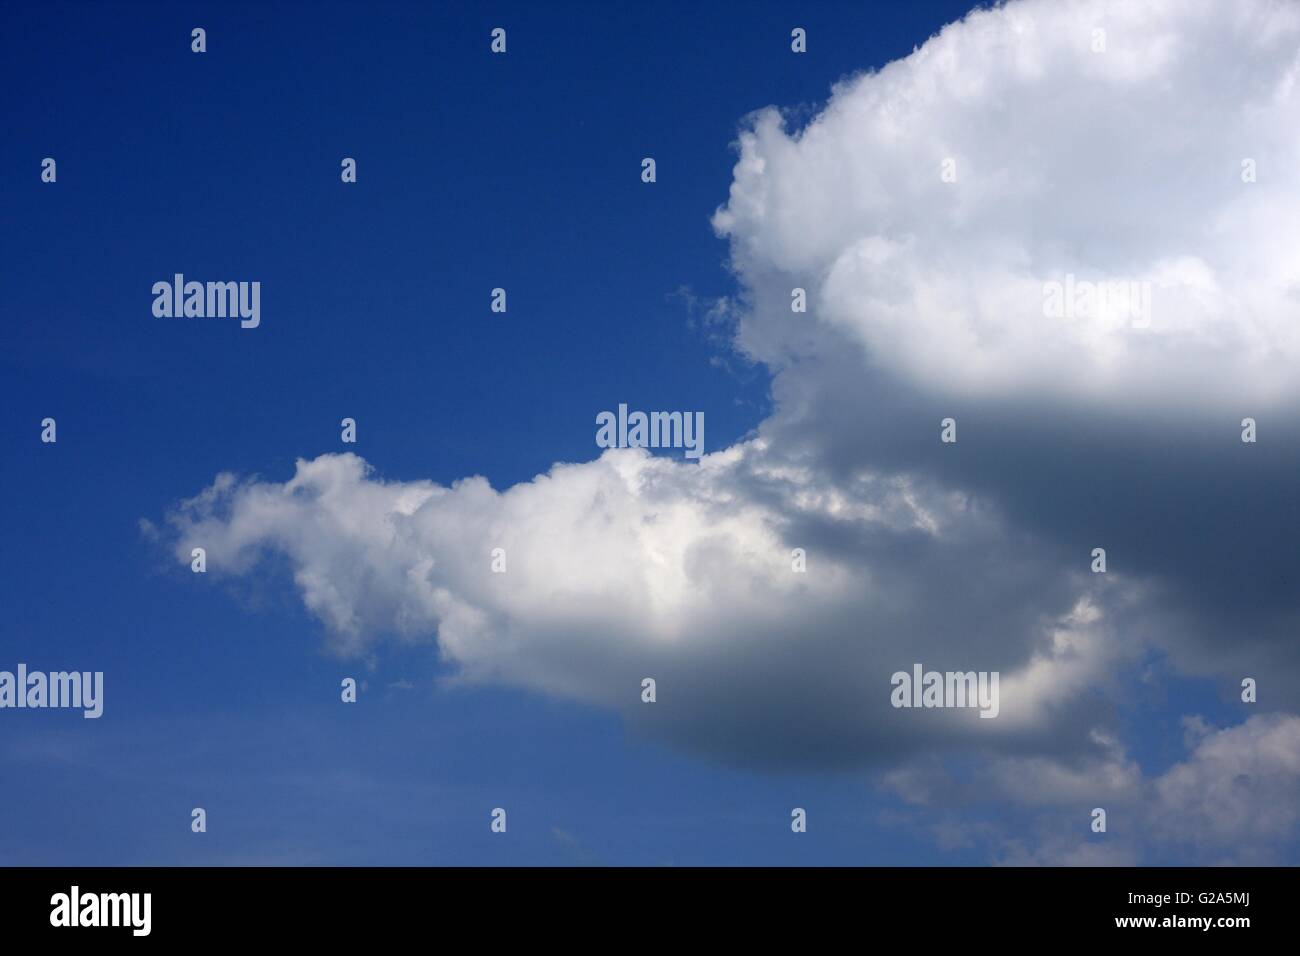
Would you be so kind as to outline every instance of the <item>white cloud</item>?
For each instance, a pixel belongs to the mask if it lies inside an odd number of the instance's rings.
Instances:
[[[898,767],[881,776],[885,790],[947,822],[932,831],[940,845],[978,842],[999,862],[1020,865],[1111,865],[1141,863],[1178,851],[1186,861],[1207,864],[1261,864],[1275,861],[1288,841],[1294,840],[1300,817],[1300,716],[1262,713],[1230,728],[1213,729],[1200,718],[1188,718],[1188,754],[1162,773],[1146,774],[1116,740],[1101,740],[1101,751],[1071,762],[1043,756],[995,757],[961,776],[934,759],[920,758]],[[1000,808],[1005,816],[988,819],[982,812],[951,820],[953,809],[979,806]],[[1107,811],[1107,833],[1090,834],[1094,806]],[[1012,807],[1011,826],[1004,814]]]
[[[775,108],[759,112],[743,134],[729,201],[715,216],[715,228],[731,240],[734,265],[754,305],[740,326],[740,344],[778,370],[836,346],[807,327],[820,324],[860,345],[871,363],[926,392],[967,396],[1022,397],[1180,409],[1227,397],[1274,405],[1298,396],[1300,269],[1292,252],[1300,243],[1300,129],[1293,120],[1300,111],[1300,7],[1261,0],[1227,4],[1181,0],[1137,3],[1029,0],[971,13],[903,60],[840,84],[823,112],[799,132],[789,132]],[[1092,282],[1151,283],[1150,328],[1127,328],[1123,308],[1065,319],[1044,315],[1044,285],[1069,276]],[[809,288],[809,315],[791,314],[788,300],[792,286]],[[1256,162],[1257,183],[1243,184],[1241,162]],[[957,182],[942,182],[941,163],[955,159]],[[1095,28],[1105,29],[1105,53],[1091,50]]]
[[[1105,683],[1107,669],[1123,656],[1101,609],[1122,606],[1120,591],[1060,571],[1028,542],[1010,541],[995,514],[974,499],[906,479],[862,474],[838,483],[774,457],[760,439],[706,457],[696,466],[634,450],[611,450],[592,463],[556,466],[549,473],[499,493],[478,477],[445,488],[429,482],[381,482],[355,455],[328,455],[298,463],[296,474],[284,484],[222,477],[171,515],[176,558],[187,564],[192,547],[206,548],[209,575],[248,574],[270,552],[286,556],[305,604],[324,624],[335,652],[360,655],[382,638],[436,641],[462,681],[497,680],[617,710],[646,730],[730,759],[821,764],[859,762],[910,746],[1091,747],[1077,724],[1080,695]],[[997,670],[1004,674],[998,718],[980,721],[975,711],[900,711],[888,706],[891,673],[917,662],[937,670]],[[640,702],[640,680],[655,676],[659,700],[651,709]],[[805,548],[808,571],[793,571],[792,549]],[[493,573],[491,552],[505,549],[506,573]]]
[[[1300,819],[1300,716],[1271,714],[1252,718],[1239,726],[1205,733],[1189,759],[1173,767],[1156,781],[1149,826],[1163,839],[1188,844],[1220,859],[1251,858],[1293,834]]]

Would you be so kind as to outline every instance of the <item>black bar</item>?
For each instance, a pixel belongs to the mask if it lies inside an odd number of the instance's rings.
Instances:
[[[732,941],[811,943],[832,933],[869,945],[904,927],[919,945],[949,941],[980,946],[1001,941],[1132,936],[1146,941],[1198,936],[1226,945],[1283,931],[1294,921],[1295,868],[1192,869],[866,868],[679,869],[187,868],[24,868],[0,870],[0,919],[6,938],[85,943],[145,940],[202,944],[270,941],[360,943],[439,932],[430,945],[451,947],[455,928],[473,933],[469,945],[516,938],[537,943],[587,937],[610,944],[669,944],[721,934]],[[99,894],[149,894],[148,935],[134,935],[144,923],[142,910],[126,909],[120,897],[110,900],[106,919],[118,907],[120,927],[52,926],[60,893],[70,898],[74,885],[86,918],[100,907]],[[1152,925],[1120,925],[1118,921],[1148,918]],[[1207,918],[1212,925],[1188,925]]]

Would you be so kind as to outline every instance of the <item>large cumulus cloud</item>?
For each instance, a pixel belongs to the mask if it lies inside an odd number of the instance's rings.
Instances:
[[[178,560],[205,546],[212,573],[240,576],[264,560],[289,562],[299,592],[337,654],[367,653],[385,640],[434,641],[458,681],[502,681],[621,712],[632,727],[723,760],[773,766],[891,766],[890,790],[926,808],[937,789],[959,799],[948,758],[980,756],[968,802],[1016,790],[1007,781],[1041,780],[1020,803],[1045,829],[1001,838],[993,849],[1003,860],[1137,862],[1137,843],[1101,846],[1068,838],[1081,805],[1144,806],[1150,839],[1171,846],[1191,838],[1161,822],[1211,813],[1196,852],[1227,857],[1295,828],[1284,814],[1259,831],[1247,826],[1255,801],[1294,792],[1295,719],[1272,713],[1194,741],[1184,764],[1148,779],[1119,741],[1120,678],[1154,650],[1183,670],[1235,686],[1242,673],[1268,676],[1262,710],[1300,701],[1299,606],[1290,583],[1300,574],[1300,516],[1291,487],[1300,458],[1300,325],[1300,179],[1299,6],[1268,2],[1024,0],[971,14],[898,62],[838,84],[823,111],[798,131],[770,108],[745,122],[730,196],[713,223],[729,244],[738,293],[716,311],[734,318],[734,347],[772,372],[775,410],[753,439],[690,464],[625,449],[567,465],[500,492],[478,477],[450,485],[384,480],[352,454],[303,460],[284,482],[222,477],[168,517]],[[917,662],[943,670],[1001,670],[1001,716],[889,708],[889,674]],[[1150,314],[1088,305],[1065,317],[1045,308],[1045,290],[1066,280],[1150,288]],[[939,419],[958,418],[959,444],[939,444]],[[1108,548],[1111,573],[1088,573],[1090,550]],[[1260,442],[1240,443],[1240,419],[1259,419]],[[657,705],[640,704],[640,680],[659,681]],[[809,312],[790,311],[792,288],[808,289]],[[807,549],[808,572],[792,571],[791,549]],[[491,572],[491,549],[505,549],[507,572]],[[970,839],[955,825],[940,839]]]
[[[713,222],[729,241],[741,292],[730,305],[738,348],[773,371],[776,411],[760,430],[774,445],[838,472],[866,467],[926,475],[997,500],[1014,524],[1083,556],[1105,546],[1114,566],[1145,579],[1165,595],[1142,630],[1186,673],[1216,677],[1269,672],[1272,703],[1300,703],[1300,610],[1291,583],[1300,573],[1300,511],[1290,487],[1300,460],[1300,262],[1292,252],[1300,238],[1300,90],[1300,5],[1272,3],[1026,1],[971,13],[902,60],[838,84],[824,111],[797,130],[774,107],[757,112],[742,130],[731,195]],[[1045,291],[1068,282],[1148,284],[1151,298],[1147,316],[1080,304],[1073,316],[1053,313]],[[957,419],[960,445],[944,450],[936,441],[940,418]],[[791,289],[807,289],[808,313],[791,312]],[[1239,440],[1246,417],[1257,420],[1258,443]],[[951,158],[956,181],[942,175]]]
[[[778,459],[758,440],[704,457],[698,466],[635,450],[612,450],[590,463],[566,465],[499,493],[480,477],[453,484],[382,481],[354,454],[298,461],[296,474],[284,484],[223,476],[169,516],[178,560],[203,547],[211,574],[244,574],[268,557],[287,557],[305,604],[324,624],[334,651],[347,656],[367,652],[381,639],[435,639],[459,681],[497,680],[621,711],[636,728],[726,760],[783,766],[860,764],[911,748],[981,747],[1059,753],[1093,748],[1088,730],[1108,720],[1107,709],[1086,693],[1106,685],[1108,669],[1126,656],[1106,612],[1121,615],[1134,598],[1119,582],[1063,571],[1052,553],[1009,532],[990,507],[966,495],[902,477],[862,473],[840,484]],[[890,675],[917,662],[939,670],[1001,671],[1000,715],[981,720],[975,711],[901,711],[889,706]],[[639,700],[643,677],[657,680],[658,702],[649,708]],[[796,571],[795,549],[803,549],[808,570]],[[504,572],[493,571],[495,549],[504,552]]]

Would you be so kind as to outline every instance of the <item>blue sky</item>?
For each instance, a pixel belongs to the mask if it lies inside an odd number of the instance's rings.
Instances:
[[[290,561],[273,551],[248,574],[195,576],[147,532],[223,471],[284,483],[300,458],[355,450],[387,481],[443,483],[481,474],[498,490],[529,481],[556,463],[595,460],[594,413],[618,405],[704,411],[709,452],[746,440],[775,413],[771,364],[740,353],[708,317],[708,304],[758,296],[710,220],[732,188],[737,136],[751,111],[778,104],[797,126],[818,114],[838,80],[903,57],[969,8],[965,3],[822,3],[797,4],[569,4],[7,4],[0,33],[5,113],[0,364],[5,491],[0,497],[1,666],[105,671],[105,716],[96,722],[56,710],[0,713],[0,813],[7,821],[4,864],[980,864],[1012,858],[1056,819],[990,795],[951,807],[884,782],[898,755],[815,766],[779,759],[752,762],[626,721],[619,713],[511,680],[447,684],[459,668],[432,643],[377,640],[352,658],[330,653],[326,624],[302,605]],[[1181,719],[1194,712],[1218,728],[1243,722],[1233,671],[1173,663],[1158,640],[1117,671],[1102,709],[1143,775],[1160,775],[1188,755]],[[195,279],[259,279],[263,324],[154,318],[149,287],[179,271]],[[947,477],[1019,501],[994,462]],[[863,404],[856,421],[881,436],[910,412]],[[1175,840],[1137,861],[1203,861],[1206,855]],[[961,780],[985,761],[979,750],[934,757]],[[906,440],[874,464],[921,469]],[[367,682],[356,706],[338,701],[343,676]],[[1086,845],[1089,793],[1067,812]],[[488,31],[508,29],[508,55],[489,55]],[[488,812],[508,808],[508,835],[489,833]],[[357,419],[358,445],[340,446],[338,422]],[[790,808],[809,809],[808,833],[790,833]],[[789,30],[807,28],[809,53],[790,53]],[[208,833],[190,833],[190,808],[207,808]],[[39,421],[57,418],[58,444],[39,442]],[[508,289],[508,314],[488,311],[494,286]],[[1119,815],[1107,836],[1124,841],[1138,825]],[[343,156],[358,159],[358,183],[339,182]],[[656,157],[658,182],[640,182],[641,157]],[[40,182],[39,161],[57,158],[57,184]],[[1031,514],[1020,530],[1061,545]],[[190,53],[192,27],[207,29],[208,52]]]

